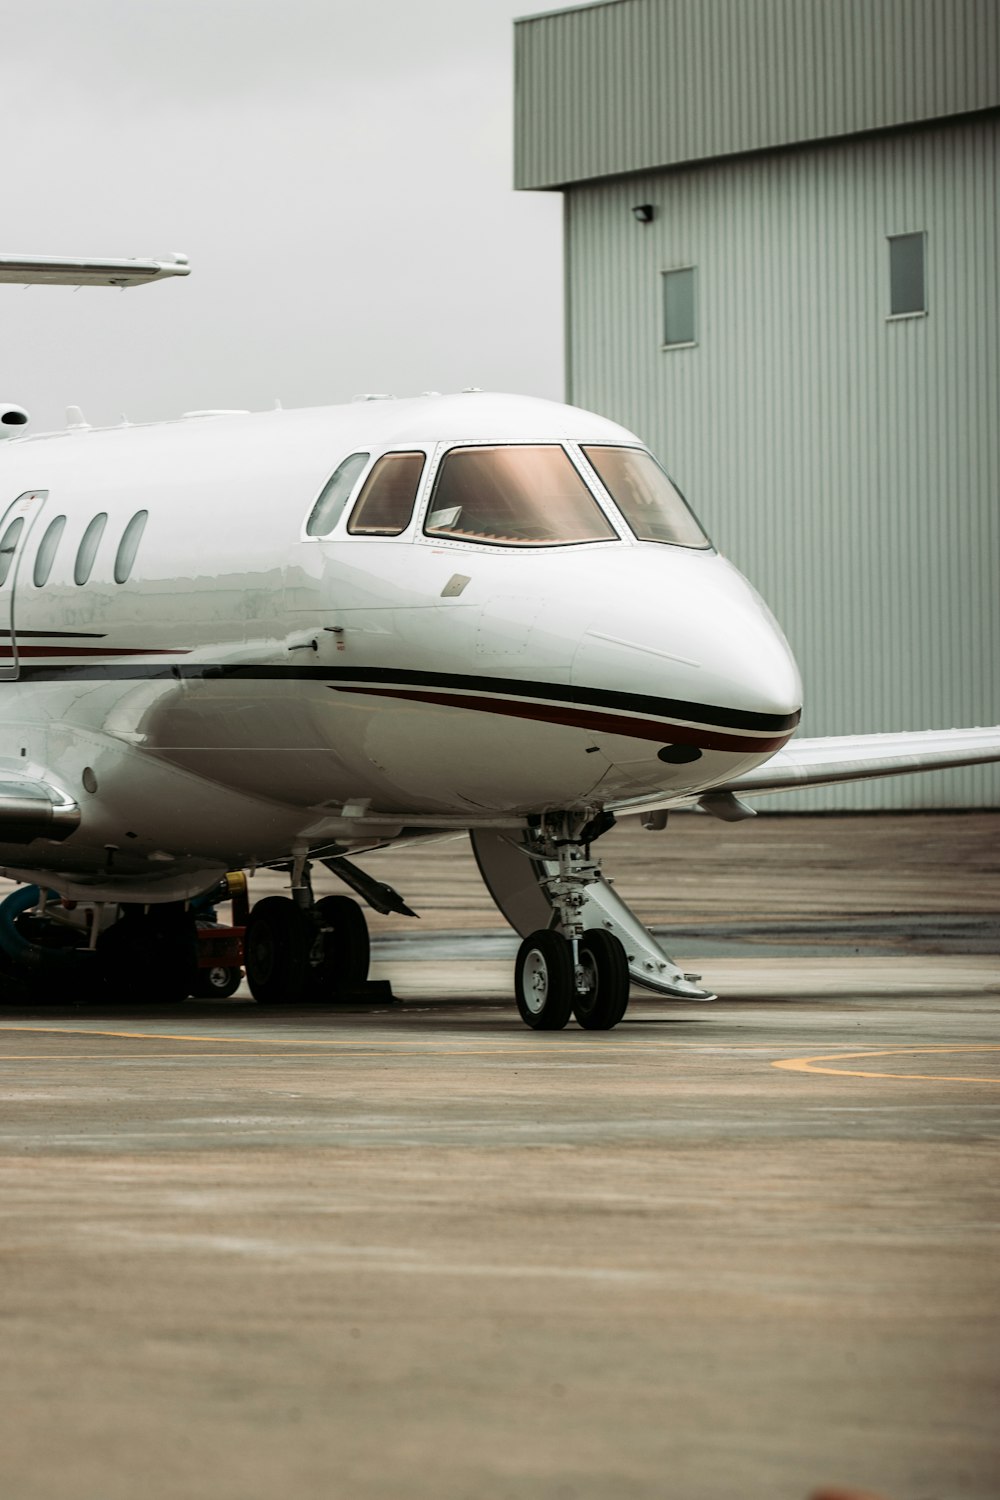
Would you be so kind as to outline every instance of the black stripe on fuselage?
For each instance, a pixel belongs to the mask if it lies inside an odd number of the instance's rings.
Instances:
[[[88,640],[102,640],[106,638],[105,633],[65,631],[35,631],[18,629],[15,634],[18,640],[26,639],[39,640],[59,639]],[[0,629],[0,638],[9,639],[13,632],[9,629]]]
[[[568,684],[393,668],[341,668],[302,664],[275,665],[253,664],[185,664],[92,663],[75,665],[25,664],[21,669],[21,681],[107,681],[223,679],[241,681],[314,681],[348,691],[409,688],[494,696],[501,699],[543,700],[593,709],[598,708],[763,734],[790,734],[799,722],[799,712],[781,715]]]

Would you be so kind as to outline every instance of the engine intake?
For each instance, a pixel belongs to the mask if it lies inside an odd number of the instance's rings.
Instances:
[[[20,429],[28,423],[30,419],[29,414],[24,408],[16,404],[7,402],[0,402],[0,440],[20,436]]]

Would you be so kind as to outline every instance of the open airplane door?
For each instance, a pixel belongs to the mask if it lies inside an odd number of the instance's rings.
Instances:
[[[0,522],[0,679],[15,679],[19,674],[15,625],[15,585],[21,557],[30,534],[44,506],[48,493],[44,490],[34,490],[23,493],[9,505]]]
[[[514,836],[495,830],[473,829],[469,831],[473,850],[484,883],[501,913],[522,938],[558,922],[545,882],[559,873],[557,864],[533,856]],[[624,944],[631,982],[672,998],[700,1001],[715,999],[714,993],[697,986],[696,977],[684,973],[603,877],[585,887],[581,917],[586,927],[607,930]]]

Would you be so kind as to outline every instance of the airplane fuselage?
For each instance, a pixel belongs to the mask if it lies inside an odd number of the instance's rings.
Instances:
[[[222,871],[287,858],[291,849],[367,846],[437,829],[513,825],[553,808],[610,807],[645,796],[690,797],[763,762],[792,736],[801,702],[799,676],[780,630],[746,580],[709,546],[639,539],[595,467],[610,450],[643,451],[639,439],[609,421],[568,407],[519,398],[469,394],[256,415],[193,416],[173,423],[74,432],[0,443],[0,629],[0,772],[40,777],[79,807],[79,827],[67,839],[0,844],[0,863],[12,876],[43,877],[63,894],[155,901],[194,895]],[[593,536],[583,541],[462,532],[461,506],[441,507],[443,462],[459,448],[477,456],[536,450],[594,504]],[[374,469],[389,454],[414,477],[413,504],[402,531],[352,531]],[[343,506],[327,532],[314,520],[317,501],[352,454],[359,458]]]

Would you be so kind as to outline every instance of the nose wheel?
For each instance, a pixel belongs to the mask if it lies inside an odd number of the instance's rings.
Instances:
[[[570,945],[562,935],[552,930],[539,930],[524,940],[518,952],[515,968],[515,994],[519,1012],[526,1025],[537,1030],[558,1030],[566,1026],[572,1012],[575,993],[574,970]]]
[[[573,944],[560,933],[549,928],[532,933],[520,946],[515,967],[515,993],[519,1014],[527,1026],[540,1031],[564,1029],[572,1014],[585,1030],[610,1030],[621,1021],[627,1008],[629,996],[628,960],[622,943],[612,934],[596,928],[585,932],[578,945],[578,963],[574,964]]]
[[[579,972],[577,976],[577,992],[574,998],[573,1011],[580,1026],[589,1030],[610,1030],[622,1020],[628,1005],[630,980],[627,956],[623,945],[614,935],[601,929],[590,929],[579,943]]]

